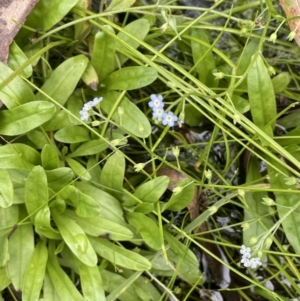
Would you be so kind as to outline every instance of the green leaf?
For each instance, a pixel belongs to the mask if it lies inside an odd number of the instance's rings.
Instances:
[[[266,230],[271,228],[273,224],[272,216],[270,216],[268,206],[262,204],[263,198],[267,196],[265,192],[257,191],[259,192],[245,192],[245,201],[249,207],[245,207],[244,212],[244,222],[249,224],[249,228],[245,228],[243,232],[243,241],[245,245],[249,245],[250,239],[254,237],[261,237],[262,233],[266,232]],[[257,158],[252,157],[249,165],[246,183],[250,183],[260,178],[261,176],[259,170],[260,167]]]
[[[143,184],[138,187],[134,193],[134,196],[143,202],[152,203],[156,203],[166,190],[168,188],[169,182],[169,178],[166,176],[160,176]]]
[[[94,67],[97,74],[100,82],[102,82],[109,74],[115,70],[115,45],[116,37],[112,37],[104,31],[102,32],[98,32],[95,36],[92,54],[91,58],[91,62]],[[108,26],[104,26],[104,29],[114,35],[114,31],[112,27]]]
[[[165,202],[162,206],[162,211],[166,210],[167,209],[173,211],[177,211],[182,210],[182,209],[187,207],[192,200],[195,195],[196,191],[195,185],[188,179],[189,180],[184,180],[180,182],[178,186],[175,188],[179,188],[180,192],[176,193],[174,191],[172,196],[166,204]]]
[[[56,193],[60,191],[71,183],[74,177],[74,173],[73,172],[70,168],[64,167],[60,167],[62,168],[59,168],[47,171],[46,172],[48,182],[48,186],[51,191]]]
[[[66,158],[66,160],[71,169],[75,172],[74,173],[82,179],[88,181],[92,178],[91,177],[88,171],[85,167],[75,160],[70,158]]]
[[[55,133],[54,137],[57,141],[65,143],[75,143],[84,142],[90,140],[90,134],[89,130],[85,127],[79,126],[70,126],[62,128]]]
[[[56,110],[54,105],[48,102],[42,101],[36,101],[24,104],[10,110],[4,110],[0,112],[0,134],[5,135],[11,136],[23,134],[39,126],[51,119],[54,114]]]
[[[27,135],[28,139],[32,142],[37,149],[42,149],[45,145],[49,143],[49,138],[47,134],[39,129],[34,129],[27,133]]]
[[[297,184],[289,185],[285,184],[286,180],[287,170],[279,162],[271,161],[268,167],[268,173],[270,180],[271,188],[276,191],[273,191],[276,199],[277,206],[277,210],[285,234],[288,240],[294,249],[296,253],[300,253],[300,226],[299,203],[299,197],[297,193],[288,192],[291,190],[297,190]],[[271,167],[272,166],[281,171],[280,173]],[[285,190],[284,192],[278,192],[275,190]]]
[[[46,132],[55,131],[68,126],[73,126],[74,124],[69,120],[72,118],[69,118],[69,113],[64,110],[62,110],[58,112],[50,121],[43,125],[43,127]],[[79,110],[78,112],[78,118],[79,116]]]
[[[34,100],[35,98],[31,88],[18,76],[15,76],[14,79],[9,82],[5,87],[0,90],[0,98],[7,108],[10,109]],[[1,62],[0,63],[0,82],[4,81],[8,77],[14,72],[11,69]]]
[[[0,167],[2,169],[14,169],[31,170],[35,164],[36,165],[40,164],[40,157],[38,152],[34,149],[24,144],[8,144],[0,147],[0,158],[1,162]]]
[[[35,6],[27,18],[26,25],[32,28],[39,28],[44,31],[46,31],[52,27],[61,20],[62,20],[65,15],[77,4],[78,0],[67,0],[69,1],[51,0],[50,2],[46,0],[40,0]]]
[[[36,215],[35,220],[35,227],[36,231],[40,236],[44,236],[50,239],[61,240],[62,240],[62,236],[61,235],[58,231],[51,226],[50,211],[49,207],[47,206],[38,211]]]
[[[133,237],[133,233],[127,228],[123,226],[109,220],[102,218],[98,216],[90,217],[89,218],[78,216],[75,212],[70,210],[66,210],[65,213],[68,217],[76,221],[76,222],[83,230],[86,234],[97,237],[104,235],[108,235],[111,240],[121,241],[124,240],[129,240]]]
[[[76,213],[80,216],[85,217],[91,217],[96,216],[100,213],[101,209],[98,203],[91,197],[85,194],[78,190],[78,205],[76,209]]]
[[[89,266],[95,266],[97,263],[97,256],[87,237],[81,227],[77,225],[77,223],[64,214],[58,214],[54,209],[52,212],[52,216],[65,242],[76,257],[85,264]]]
[[[124,156],[120,151],[116,151],[114,154],[109,157],[107,161],[102,170],[100,178],[100,183],[103,187],[103,189],[107,191],[111,194],[116,197],[119,197],[121,194],[123,189],[123,185],[125,170],[125,160]]]
[[[98,154],[108,148],[109,144],[102,140],[98,139],[96,140],[91,140],[84,143],[83,143],[70,154],[67,156],[70,157],[70,158],[82,156],[88,156]]]
[[[83,294],[86,300],[104,301],[106,300],[105,296],[104,287],[103,287],[101,275],[97,266],[91,267],[84,264],[78,260],[76,262],[79,268],[79,272]]]
[[[46,290],[46,294],[53,299],[48,300],[57,300],[57,298],[53,298],[52,295],[57,294],[61,300],[67,300],[86,301],[83,297],[78,291],[75,286],[67,275],[60,266],[58,262],[57,257],[51,252],[49,252],[49,256],[47,264],[47,271],[52,283],[47,281],[48,286]],[[51,284],[54,286],[51,288]]]
[[[250,110],[250,105],[248,101],[240,96],[235,94],[233,95],[232,96],[232,102],[234,106],[235,109],[241,113],[245,113]]]
[[[45,144],[43,148],[41,153],[41,157],[42,165],[45,170],[50,170],[55,169],[59,167],[59,160],[58,151],[56,147],[54,145],[50,144]]]
[[[26,181],[25,186],[25,203],[29,216],[34,224],[36,213],[44,206],[48,204],[48,187],[46,174],[44,170],[41,166],[35,166],[29,174]]]
[[[98,76],[95,69],[91,63],[89,61],[89,63],[82,76],[82,79],[84,83],[92,89],[92,90],[97,91],[98,85],[99,85],[99,81]]]
[[[145,37],[146,37],[148,33],[150,28],[150,24],[148,20],[146,19],[141,18],[132,22],[124,27],[122,32],[120,31],[117,36],[117,37],[128,45],[133,48],[136,49],[140,46],[140,41],[143,41]],[[118,54],[118,64],[123,65],[128,59],[127,55],[122,54]],[[118,42],[116,44],[116,48],[119,50],[123,50],[124,48],[127,50],[125,46],[122,43]]]
[[[136,253],[126,249],[118,246],[110,242],[105,239],[99,238],[92,238],[91,236],[90,240],[94,248],[98,255],[106,259],[112,263],[116,265],[133,270],[142,271],[151,269],[151,263],[147,259],[140,255]]]
[[[199,79],[203,84],[214,87],[218,86],[218,82],[214,78],[213,72],[215,68],[215,61],[209,39],[207,31],[199,28],[195,28],[197,29],[192,29],[191,34],[193,38],[191,42],[192,52],[194,64],[199,75]]]
[[[10,175],[8,171],[4,169],[0,169],[0,207],[6,208],[7,207],[11,206],[13,202],[14,195],[13,184]]]
[[[172,251],[173,253],[177,255],[179,259],[180,260],[176,262],[176,270],[181,277],[192,283],[198,282],[201,275],[198,265],[199,265],[198,260],[195,254],[190,250],[188,245],[186,246],[181,243],[174,237],[169,233],[166,231],[164,231],[164,236],[167,241],[169,244]]]
[[[21,290],[23,282],[25,272],[30,262],[31,257],[33,253],[34,247],[34,237],[32,225],[28,223],[27,224],[19,225],[12,235],[9,240],[9,261],[7,265],[7,275],[11,280],[13,285],[16,290]],[[22,210],[20,216],[21,220],[26,217],[25,210]]]
[[[289,73],[287,72],[281,72],[276,76],[272,78],[272,83],[275,95],[276,94],[283,92],[288,86],[291,80],[291,77]]]
[[[123,225],[126,227],[128,226],[125,222],[123,216],[123,210],[119,202],[119,201],[109,194],[102,190],[91,185],[81,182],[76,182],[76,187],[84,193],[90,196],[91,197],[100,204],[101,210],[99,217],[112,221],[118,224]]]
[[[5,268],[0,267],[0,291],[2,291],[7,287],[10,285],[11,281],[8,277],[6,273],[6,272]]]
[[[112,118],[120,127],[120,128],[133,135],[142,138],[148,137],[151,133],[151,125],[148,119],[141,110],[126,97],[123,97],[119,104],[119,107],[123,107],[124,113],[120,118],[118,111],[115,107],[116,100],[120,98],[120,94],[114,91],[106,92],[103,91],[102,95],[104,99],[101,103],[101,108],[105,113],[110,114],[111,111],[114,110],[113,113]]]
[[[114,290],[119,290],[118,299],[118,300],[123,301],[145,301],[141,299],[140,299],[137,293],[132,285],[128,286],[127,285],[125,289],[120,292],[119,288],[123,285],[126,280],[123,276],[112,272],[107,270],[101,270],[101,274],[105,291],[110,293],[116,291]],[[108,296],[107,300],[112,300],[108,299],[111,296]],[[156,300],[160,300],[158,299],[153,299]],[[111,299],[114,300],[116,298]]]
[[[236,71],[236,75],[239,76],[243,76],[244,74],[247,70],[251,63],[252,56],[258,51],[259,43],[258,39],[253,39],[246,45],[242,52],[240,57],[239,58]],[[247,90],[247,81],[246,77],[245,77],[238,87],[239,90]]]
[[[50,76],[43,85],[41,89],[44,93],[38,92],[35,99],[42,100],[49,100],[49,98],[43,94],[45,94],[53,99],[61,105],[65,104],[69,97],[74,91],[79,81],[89,62],[88,58],[83,55],[79,55],[70,58],[66,60],[55,69]]]
[[[161,249],[161,243],[159,243],[163,240],[161,238],[159,229],[157,225],[152,219],[141,213],[134,212],[132,213],[127,213],[126,216],[128,221],[137,231],[142,237],[147,245],[151,247],[152,249],[157,250]]]
[[[36,246],[33,253],[32,257],[25,273],[24,278],[22,289],[22,301],[38,301],[39,299],[40,293],[43,283],[46,267],[48,256],[48,251],[44,243],[45,242],[40,241]]]
[[[130,67],[126,67],[116,71],[112,73],[107,77],[106,77],[101,86],[107,91],[114,90],[132,90],[141,88],[149,85],[156,80],[158,75],[156,70],[150,67],[136,66],[132,66]]]
[[[130,7],[134,4],[136,0],[114,0],[110,3],[109,7],[105,10],[108,11],[117,10],[121,10],[126,9]]]
[[[24,53],[19,47],[15,41],[13,41],[10,45],[10,51],[8,59],[8,65],[11,69],[15,70],[19,68],[20,66],[21,65],[28,60],[27,56]],[[29,65],[23,69],[20,74],[26,78],[30,77],[32,74],[32,67],[33,66]]]
[[[250,108],[254,124],[263,130],[268,123],[272,124],[271,125],[273,129],[275,124],[276,118],[276,104],[274,91],[271,79],[268,73],[267,69],[263,60],[260,54],[257,54],[254,58],[254,62],[250,69],[247,77],[248,89]]]
[[[48,301],[48,300],[55,301],[62,301],[62,299],[60,299],[56,290],[58,288],[55,288],[51,280],[48,272],[46,271],[44,282],[43,291],[44,299]]]

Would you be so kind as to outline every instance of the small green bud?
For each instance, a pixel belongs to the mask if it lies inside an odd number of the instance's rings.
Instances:
[[[208,208],[208,210],[210,213],[210,215],[212,215],[218,211],[218,210],[217,206],[210,206],[212,207]]]
[[[294,31],[290,32],[290,33],[287,38],[289,41],[295,40],[294,39],[296,35],[296,32]]]
[[[269,41],[275,43],[277,38],[277,33],[275,32],[273,33],[272,33],[269,39]]]
[[[258,241],[257,237],[252,237],[249,242],[250,245],[255,245],[257,242]]]
[[[118,107],[118,112],[119,116],[125,115],[124,114],[124,108],[121,106]]]
[[[134,168],[136,172],[138,172],[142,170],[143,170],[144,166],[145,168],[145,163],[139,163],[135,165],[134,164]]]
[[[264,197],[263,199],[262,197],[263,201],[262,204],[266,205],[267,206],[275,206],[276,204],[274,200],[268,197]]]
[[[179,150],[178,146],[174,147],[173,146],[172,151],[173,155],[178,158],[180,153],[180,148]]]
[[[241,226],[243,230],[244,231],[245,231],[250,228],[250,224],[247,222],[246,222],[241,225]]]
[[[212,172],[209,168],[208,170],[205,170],[204,173],[205,177],[210,181],[212,177]]]
[[[177,187],[173,189],[173,191],[174,195],[176,195],[180,193],[183,189],[183,187],[177,186]]]

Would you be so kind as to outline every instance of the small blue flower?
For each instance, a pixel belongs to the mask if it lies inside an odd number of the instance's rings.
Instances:
[[[241,260],[241,264],[242,262],[245,267],[249,267],[250,265],[250,259],[248,258],[243,257]]]
[[[261,261],[259,257],[254,257],[256,258],[251,258],[249,261],[249,267],[253,269],[254,269],[259,266],[262,265]]]
[[[178,118],[174,113],[170,111],[171,112],[164,113],[163,115],[163,119],[162,121],[163,125],[167,125],[171,127],[174,126],[175,122],[179,119]]]
[[[103,97],[99,97],[98,99],[97,97],[92,100],[93,106],[95,106],[100,103],[103,99]]]
[[[164,112],[164,109],[162,108],[156,108],[154,109],[153,110],[153,117],[158,119],[161,120],[162,120]]]
[[[149,107],[153,108],[153,110],[156,109],[162,109],[164,106],[163,99],[162,95],[158,95],[152,94],[150,96],[151,101],[149,102],[148,103]]]
[[[90,102],[85,103],[83,107],[83,110],[89,111],[91,108],[92,110],[92,108],[94,105],[93,101],[88,101]]]
[[[241,253],[243,258],[251,258],[251,250],[250,248],[245,246],[246,245],[242,245],[240,252]]]
[[[81,116],[81,120],[83,121],[87,121],[89,117],[89,115],[88,111],[84,108],[79,112]]]

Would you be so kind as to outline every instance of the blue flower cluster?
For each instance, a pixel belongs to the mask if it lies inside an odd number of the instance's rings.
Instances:
[[[162,122],[163,125],[174,126],[175,122],[177,122],[178,118],[173,112],[169,111],[170,112],[165,112],[163,108],[164,104],[162,95],[157,95],[153,94],[149,96],[151,100],[152,101],[148,102],[149,107],[152,108],[152,113],[154,118],[160,122]]]
[[[259,257],[252,257],[251,253],[251,249],[250,248],[245,246],[246,245],[242,245],[240,252],[242,255],[241,264],[242,262],[245,267],[249,267],[253,269],[254,269],[262,264]]]
[[[100,103],[103,99],[103,97],[97,98],[97,97],[93,99],[93,100],[86,103],[84,105],[81,111],[79,112],[81,116],[81,120],[86,121],[88,120],[89,116],[89,111],[94,107]]]

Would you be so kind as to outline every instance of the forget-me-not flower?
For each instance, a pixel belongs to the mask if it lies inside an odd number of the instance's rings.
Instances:
[[[103,97],[99,97],[99,98],[95,97],[92,101],[94,107],[95,106],[100,103],[103,99]]]
[[[165,109],[159,108],[155,108],[157,109],[153,109],[153,117],[161,120],[163,118],[164,110]]]
[[[88,101],[90,102],[85,103],[83,107],[83,110],[89,111],[91,108],[92,110],[92,108],[94,105],[93,101]]]
[[[169,111],[170,112],[166,112],[163,114],[163,118],[162,123],[163,125],[167,125],[171,127],[174,126],[175,122],[179,119],[178,118],[173,112]]]
[[[158,94],[160,95],[151,94],[150,97],[151,101],[149,102],[148,103],[149,107],[153,108],[153,110],[156,109],[162,109],[164,106],[163,99],[162,95]]]
[[[89,114],[87,110],[83,108],[80,112],[79,112],[81,116],[81,120],[86,121],[88,120],[89,116]]]
[[[250,248],[245,246],[246,245],[242,245],[240,252],[241,253],[243,258],[251,258],[251,250]]]
[[[256,258],[251,258],[249,261],[249,267],[254,269],[259,266],[262,265],[261,261],[259,257],[254,257]]]

